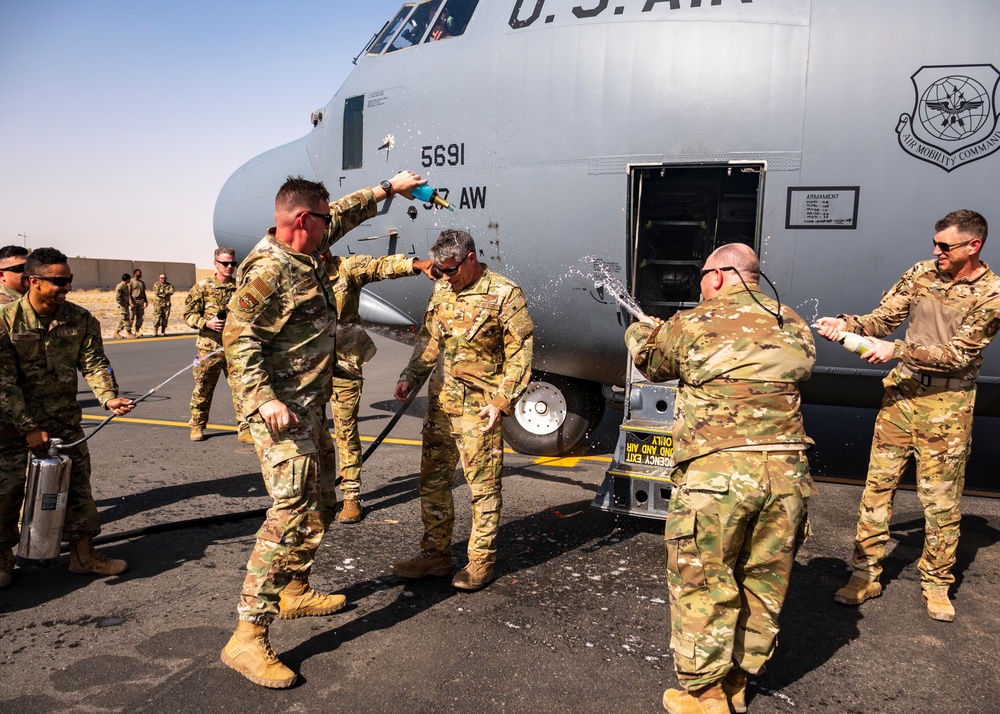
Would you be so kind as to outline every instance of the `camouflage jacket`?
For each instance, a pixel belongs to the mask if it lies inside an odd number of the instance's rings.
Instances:
[[[362,365],[376,354],[375,344],[363,327],[359,312],[361,290],[365,285],[386,279],[414,276],[413,259],[401,254],[378,257],[364,255],[334,256],[330,272],[337,308],[338,323],[336,332],[337,348],[337,377],[360,378],[362,374]]]
[[[138,278],[133,278],[129,284],[129,293],[131,300],[131,304],[141,304],[145,305],[148,302],[146,292],[146,287],[144,281]]]
[[[783,328],[778,329],[775,318],[756,305],[744,286],[725,286],[716,297],[675,315],[658,327],[636,322],[626,331],[626,344],[638,370],[654,381],[680,380],[673,423],[674,457],[677,464],[719,450],[771,444],[812,444],[803,427],[797,383],[809,378],[815,359],[815,345],[808,325],[789,308],[782,306]],[[754,289],[757,299],[776,312],[776,302]]]
[[[299,253],[275,238],[275,229],[271,228],[240,266],[237,279],[238,287],[229,304],[230,313],[223,334],[223,342],[232,382],[247,416],[253,415],[261,405],[273,399],[278,399],[294,412],[302,414],[325,406],[332,393],[332,371],[335,358],[336,303],[332,286],[319,256],[333,243],[359,224],[375,215],[377,205],[371,190],[364,189],[331,204],[332,223],[316,253],[309,255]]]
[[[153,291],[154,295],[154,304],[161,305],[169,303],[172,295],[174,294],[175,290],[174,286],[168,282],[164,283],[159,281],[154,283]]]
[[[533,347],[533,325],[522,291],[514,282],[485,268],[482,277],[456,294],[445,279],[435,283],[432,296],[408,366],[399,379],[415,384],[433,370],[429,390],[439,396],[442,409],[448,414],[461,414],[468,399],[471,404],[491,404],[507,415],[528,385],[531,370]]]
[[[26,297],[0,309],[0,425],[12,425],[23,435],[52,420],[75,428],[82,421],[82,410],[77,400],[78,371],[83,374],[101,405],[118,395],[118,386],[104,351],[99,322],[85,309],[69,302],[64,303],[53,315],[47,330]]]
[[[184,320],[191,327],[199,330],[197,348],[202,351],[212,351],[222,346],[221,333],[207,328],[205,324],[216,317],[220,311],[228,309],[228,304],[236,290],[236,282],[232,281],[225,283],[218,281],[217,276],[213,275],[197,282],[189,291],[185,299]]]
[[[910,318],[904,339],[895,341],[894,357],[915,371],[967,379],[976,379],[983,360],[982,351],[993,339],[1000,328],[1000,278],[984,264],[985,272],[975,279],[955,279],[937,269],[936,261],[928,260],[917,264],[903,274],[891,290],[884,295],[878,308],[868,315],[837,315],[846,321],[848,331],[880,338],[892,333],[906,318]]]
[[[0,306],[13,302],[20,299],[22,295],[18,293],[4,284],[0,284]]]
[[[115,289],[115,298],[116,302],[119,306],[126,307],[130,306],[129,297],[130,283],[122,281],[124,282],[119,282]]]

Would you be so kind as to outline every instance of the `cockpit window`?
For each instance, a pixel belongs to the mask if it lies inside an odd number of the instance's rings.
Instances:
[[[393,52],[420,43],[432,19],[443,0],[428,0],[419,4],[405,23],[405,25],[386,52]]]
[[[424,42],[432,42],[462,35],[475,11],[479,0],[423,0],[423,2],[404,4],[375,40],[367,51],[368,55],[377,55],[383,52],[392,52]]]
[[[448,0],[432,27],[431,31],[424,42],[432,42],[463,34],[479,0]]]
[[[385,27],[368,51],[368,54],[376,55],[381,53],[391,39],[397,32],[402,25],[404,21],[410,13],[414,6],[411,2],[403,5],[392,20]]]

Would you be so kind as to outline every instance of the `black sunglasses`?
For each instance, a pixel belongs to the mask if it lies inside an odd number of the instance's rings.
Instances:
[[[461,266],[466,260],[470,254],[466,254],[466,255],[459,263],[452,267],[446,268],[436,265],[433,267],[440,272],[445,275],[452,275],[456,274]]]
[[[0,272],[7,271],[5,272],[19,273],[23,273],[25,264],[21,262],[21,264],[14,265],[2,268],[0,268]]]
[[[315,217],[319,218],[324,221],[328,228],[332,223],[332,215],[329,213],[321,213],[306,211],[307,214]]]
[[[949,244],[945,242],[932,241],[933,245],[944,253],[948,253],[952,249],[964,246],[970,243],[976,239],[972,239],[954,244]]]
[[[717,271],[715,270],[724,271],[733,271],[736,269],[730,265],[725,267],[712,268],[706,269],[702,269],[700,272],[703,279],[707,274]]]
[[[70,285],[73,281],[73,274],[65,277],[53,277],[37,275],[30,275],[30,277],[49,282],[59,287],[64,287]]]
[[[216,262],[223,266],[230,267],[234,267],[238,265],[237,261],[222,261],[216,260]]]

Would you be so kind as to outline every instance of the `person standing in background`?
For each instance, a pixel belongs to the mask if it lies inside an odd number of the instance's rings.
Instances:
[[[171,299],[175,291],[174,286],[168,282],[166,274],[160,274],[158,281],[154,285],[153,289],[154,297],[153,303],[154,319],[154,336],[158,334],[165,334],[167,327],[171,310]]]
[[[136,337],[141,337],[141,328],[143,323],[144,313],[147,303],[146,287],[142,277],[142,273],[140,269],[134,270],[132,279],[129,285],[129,293],[130,305],[132,312],[133,332]]]
[[[199,281],[190,289],[185,301],[184,320],[191,327],[198,330],[197,346],[198,358],[193,370],[194,387],[190,404],[191,418],[189,424],[191,441],[202,441],[210,412],[214,390],[222,373],[229,381],[229,370],[222,348],[221,332],[225,324],[229,301],[237,288],[233,276],[237,264],[234,247],[222,246],[214,251],[214,275]],[[242,443],[253,444],[249,428],[240,411],[240,403],[233,388],[233,404],[238,427],[238,440]]]

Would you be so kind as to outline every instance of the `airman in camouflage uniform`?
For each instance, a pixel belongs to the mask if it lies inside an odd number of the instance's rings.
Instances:
[[[307,585],[312,562],[325,530],[321,510],[321,473],[333,466],[325,462],[333,447],[325,423],[325,405],[330,399],[335,350],[336,300],[320,254],[355,226],[375,215],[377,202],[394,190],[412,200],[411,189],[424,182],[415,173],[402,172],[381,186],[359,191],[331,204],[325,186],[300,178],[289,178],[276,195],[275,224],[242,263],[223,338],[234,390],[249,420],[266,487],[273,501],[250,558],[238,610],[240,625],[222,652],[222,660],[255,683],[276,689],[291,686],[297,676],[280,662],[270,647],[267,630],[274,617],[288,618],[330,614],[344,606],[345,596],[320,594]]]
[[[122,275],[121,282],[116,286],[115,293],[115,300],[119,307],[120,319],[117,327],[113,335],[116,338],[121,338],[123,330],[130,335],[132,334],[131,325],[131,313],[129,291],[130,276],[126,273]]]
[[[474,239],[465,231],[447,230],[440,235],[429,253],[444,278],[436,283],[409,365],[402,373],[393,395],[402,402],[431,373],[424,424],[419,486],[424,533],[418,557],[392,565],[394,573],[405,578],[448,575],[451,571],[451,540],[454,521],[452,481],[459,458],[471,492],[472,525],[468,548],[469,564],[453,578],[453,586],[474,591],[491,582],[496,554],[495,542],[502,505],[501,478],[503,459],[501,416],[509,414],[529,383],[533,348],[533,326],[521,288],[476,259]]]
[[[158,334],[165,334],[168,324],[171,308],[171,298],[175,291],[174,286],[168,282],[166,274],[161,274],[158,281],[154,285],[153,291],[154,295],[153,301],[154,321],[154,335]]]
[[[199,331],[196,343],[198,358],[193,370],[194,386],[190,404],[191,418],[189,423],[191,441],[202,441],[210,413],[213,395],[221,373],[226,375],[232,389],[233,387],[226,360],[222,351],[222,332],[226,319],[227,306],[236,289],[236,284],[232,276],[236,268],[235,249],[223,245],[215,250],[214,259],[215,275],[197,282],[190,290],[185,300],[184,319],[186,324]],[[252,443],[248,425],[242,414],[239,400],[233,388],[233,403],[238,427],[238,437],[241,442]]]
[[[25,247],[13,245],[0,247],[0,306],[20,299],[25,291],[23,280],[25,260],[29,252]]]
[[[131,310],[132,326],[135,336],[141,336],[141,330],[144,318],[144,312],[148,301],[147,298],[145,282],[142,279],[142,274],[141,270],[134,270],[132,279],[129,284],[129,302]]]
[[[744,696],[747,673],[758,673],[774,651],[779,615],[786,594],[796,551],[807,531],[807,500],[815,491],[804,452],[812,443],[802,427],[798,382],[809,378],[815,359],[815,346],[807,324],[794,312],[778,305],[759,291],[759,264],[751,248],[730,243],[708,257],[701,284],[704,302],[659,324],[653,319],[632,324],[626,332],[626,344],[638,370],[654,381],[679,380],[673,426],[675,469],[665,531],[667,573],[672,618],[671,643],[677,675],[683,690],[667,689],[662,703],[672,713],[729,711],[728,698],[736,711],[746,711]]]
[[[57,437],[68,443],[82,439],[82,410],[77,400],[77,370],[81,372],[101,404],[120,415],[132,409],[131,399],[117,396],[118,388],[109,361],[104,353],[99,322],[86,310],[66,300],[71,274],[65,255],[51,247],[33,250],[27,261],[29,295],[0,309],[0,588],[9,585],[13,568],[12,549],[19,541],[18,518],[23,501],[29,448],[40,451],[48,447],[49,437]],[[112,559],[94,550],[92,540],[100,531],[98,514],[91,490],[91,466],[86,443],[63,451],[72,461],[70,482],[63,535],[71,547],[70,571],[110,575],[125,572],[126,562]]]
[[[878,338],[890,334],[909,317],[905,338],[891,342],[870,338],[873,349],[861,356],[872,364],[882,364],[896,358],[901,362],[883,379],[885,394],[876,422],[866,483],[859,508],[851,580],[834,595],[837,602],[854,606],[881,594],[881,562],[888,541],[893,495],[911,454],[916,457],[918,494],[925,512],[925,538],[922,556],[918,563],[922,592],[931,619],[953,621],[956,613],[947,593],[952,582],[961,517],[960,504],[966,463],[971,445],[975,381],[983,360],[982,351],[1000,331],[1000,278],[978,259],[988,231],[986,220],[975,211],[961,210],[949,214],[935,224],[934,261],[920,262],[907,271],[882,299],[878,309],[867,315],[843,315],[818,320],[820,335],[837,340],[844,331]]]
[[[363,383],[362,366],[374,356],[377,347],[364,329],[359,312],[361,290],[365,285],[382,280],[413,276],[423,272],[431,278],[432,261],[413,258],[400,254],[377,257],[366,255],[332,256],[324,254],[337,305],[337,363],[334,370],[332,402],[341,491],[345,501],[337,520],[343,523],[355,523],[363,516],[360,503],[362,455],[361,442],[357,424],[358,411]],[[335,494],[324,498],[324,517],[328,523],[337,504]],[[333,483],[324,483],[323,492],[330,494],[335,487]]]

